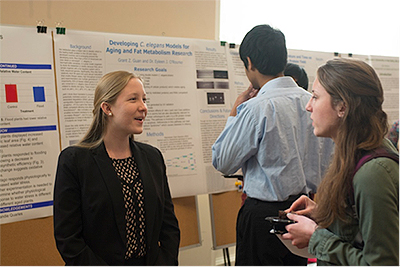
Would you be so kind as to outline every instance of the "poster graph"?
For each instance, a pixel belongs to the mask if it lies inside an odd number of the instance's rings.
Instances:
[[[6,103],[18,103],[18,93],[17,84],[5,84],[5,95]],[[36,102],[46,102],[45,90],[45,86],[34,86],[32,87],[32,91],[33,101]]]

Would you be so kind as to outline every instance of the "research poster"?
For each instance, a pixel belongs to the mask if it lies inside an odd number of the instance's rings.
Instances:
[[[298,50],[288,50],[288,62],[297,64],[306,70],[309,80],[309,84],[308,91],[311,91],[313,83],[316,77],[316,72],[319,66],[323,65],[327,61],[336,57],[356,58],[364,61],[369,64],[374,68],[378,75],[382,85],[384,94],[383,110],[388,114],[388,122],[390,124],[399,119],[399,58],[397,57],[378,56],[370,55],[345,54]]]
[[[313,51],[301,50],[288,49],[288,63],[293,63],[298,65],[303,68],[306,72],[309,80],[308,91],[312,92],[311,91],[312,85],[314,81],[316,76],[316,72],[319,66],[324,64],[326,61],[334,58],[334,53],[318,52]]]
[[[199,115],[199,119],[198,123],[201,135],[202,153],[202,160],[204,164],[205,172],[205,180],[207,184],[207,193],[213,193],[222,192],[235,189],[235,180],[224,178],[222,173],[216,171],[212,164],[212,146],[215,141],[224,128],[232,106],[231,102],[232,94],[236,97],[235,92],[231,86],[230,81],[235,78],[235,73],[233,73],[229,67],[229,56],[227,55],[225,46],[221,46],[219,42],[213,41],[197,40],[194,46],[195,50],[196,62],[195,90],[197,95],[197,108]]]
[[[231,107],[229,102],[230,94],[228,68],[225,50],[218,42],[192,39],[158,37],[69,31],[67,35],[55,35],[55,54],[57,73],[57,82],[60,118],[61,140],[63,148],[76,143],[84,134],[92,121],[93,96],[97,81],[106,73],[118,70],[126,70],[140,75],[143,79],[147,96],[148,112],[144,125],[144,133],[135,136],[136,140],[154,145],[162,152],[165,160],[172,196],[179,197],[207,193],[211,191],[225,191],[235,184],[231,181],[225,181],[219,173],[211,166],[211,146],[222,129],[227,117],[226,111]]]
[[[246,75],[244,64],[239,55],[239,45],[231,44],[226,46],[226,52],[228,64],[228,69],[230,74],[229,85],[232,92],[230,99],[231,106],[233,106],[236,99],[242,92],[248,89],[250,85],[250,81],[248,79]]]
[[[388,117],[388,121],[390,125],[394,122],[399,119],[399,58],[393,57],[371,56],[364,56],[363,59],[371,65],[376,71],[380,79],[382,86],[384,90],[384,95],[383,110],[387,113]]]
[[[0,64],[0,100],[1,104],[0,127],[0,212],[1,224],[34,218],[52,215],[53,184],[59,147],[58,122],[57,116],[51,33],[38,34],[35,28],[26,28],[6,26],[0,26],[1,55]]]

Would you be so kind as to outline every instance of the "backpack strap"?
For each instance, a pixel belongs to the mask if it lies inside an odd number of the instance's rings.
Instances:
[[[370,160],[379,157],[386,157],[391,159],[399,163],[399,155],[391,152],[389,152],[385,149],[383,148],[379,148],[370,153],[369,153],[365,155],[360,159],[355,168],[353,176],[355,175],[357,171],[361,168],[361,166]]]
[[[368,153],[361,158],[358,162],[355,168],[353,175],[353,177],[363,164],[375,158],[382,157],[386,157],[391,159],[398,163],[399,163],[399,155],[393,152],[390,152],[383,148],[378,148]],[[352,178],[351,183],[349,195],[349,200],[353,213],[353,217],[357,219],[358,219],[357,213],[356,212],[355,201],[353,183],[353,179]],[[361,233],[361,231],[359,231],[352,242],[351,242],[354,247],[361,249],[364,247],[364,242]]]
[[[367,162],[375,158],[382,157],[390,158],[391,159],[398,163],[399,163],[399,155],[396,153],[387,151],[387,150],[381,147],[376,149],[369,153],[368,153],[361,158],[358,162],[355,168],[353,175],[353,177],[360,168]],[[354,194],[353,182],[351,180],[351,186],[349,194],[349,196],[350,203],[353,207],[355,203]]]

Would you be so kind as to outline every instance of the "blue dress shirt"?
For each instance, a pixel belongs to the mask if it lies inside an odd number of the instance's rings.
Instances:
[[[266,201],[286,201],[290,195],[310,192],[315,193],[318,186],[329,163],[333,148],[333,140],[326,138],[319,138],[314,135],[310,113],[305,110],[306,105],[311,97],[310,93],[299,87],[291,77],[280,77],[269,81],[261,88],[257,96],[243,103],[237,107],[237,113],[235,117],[230,116],[223,131],[212,147],[212,163],[215,168],[225,174],[232,174],[241,168],[244,175],[244,192],[250,197]]]

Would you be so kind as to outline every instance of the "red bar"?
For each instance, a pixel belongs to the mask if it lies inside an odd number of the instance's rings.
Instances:
[[[5,86],[6,98],[6,102],[9,103],[14,102],[18,102],[17,92],[17,88],[16,84],[6,84]]]

